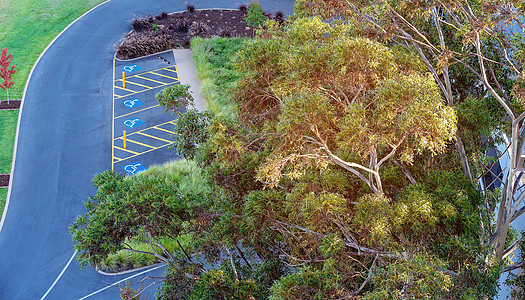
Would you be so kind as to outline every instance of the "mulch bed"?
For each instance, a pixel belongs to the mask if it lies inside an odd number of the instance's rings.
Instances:
[[[229,37],[254,37],[254,28],[249,27],[245,22],[246,10],[229,10],[217,9],[215,10],[201,10],[187,11],[171,14],[163,13],[159,15],[150,17],[136,17],[130,21],[133,30],[124,37],[117,48],[117,58],[122,59],[131,59],[171,49],[180,48],[189,48],[191,37],[200,36],[205,38],[214,36]],[[265,14],[266,17],[274,19],[280,23],[284,22],[284,18],[282,12],[277,12],[273,15]]]
[[[7,187],[8,187],[9,184],[10,174],[0,174],[0,188]]]
[[[21,104],[21,100],[11,100],[10,99],[9,104],[7,100],[3,100],[1,101],[0,102],[0,110],[15,109],[19,109]]]

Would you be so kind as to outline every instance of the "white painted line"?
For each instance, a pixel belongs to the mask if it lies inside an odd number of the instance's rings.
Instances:
[[[75,23],[83,17],[91,12],[97,8],[112,0],[108,0],[94,7],[75,20],[71,23],[55,37],[40,55],[31,70],[25,85],[21,103],[19,110],[19,114],[18,118],[13,155],[12,165],[7,197],[2,216],[0,222],[0,233],[2,229],[5,221],[5,220],[10,202],[15,167],[19,136],[19,131],[21,119],[22,114],[26,96],[28,85],[35,69],[41,59],[47,51],[62,34]]]
[[[116,286],[121,283],[126,281],[130,279],[141,275],[146,273],[160,268],[164,266],[165,266],[165,264],[161,264],[161,265],[136,274],[128,277],[112,284],[107,286],[79,299],[80,300],[86,299],[103,291],[109,288]]]
[[[77,251],[76,249],[66,265],[58,276],[53,283],[42,297],[40,300],[42,300],[46,298],[46,297],[50,292],[62,276],[70,264],[77,253]]]

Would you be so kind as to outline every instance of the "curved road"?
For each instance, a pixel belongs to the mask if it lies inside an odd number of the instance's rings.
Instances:
[[[90,295],[87,299],[119,299],[119,289],[114,287],[98,291],[133,274],[114,276],[100,275],[91,268],[81,270],[76,260],[67,265],[74,252],[68,228],[77,215],[84,213],[83,204],[95,191],[90,182],[93,175],[111,168],[112,70],[113,45],[131,28],[127,21],[136,15],[185,10],[184,0],[112,0],[94,9],[67,29],[50,47],[35,67],[28,83],[20,118],[20,123],[9,206],[0,236],[0,299],[41,299],[45,294],[47,299],[80,299]],[[194,0],[195,8],[237,8],[240,2],[221,0]],[[291,13],[293,0],[260,0],[266,11],[282,10],[286,15]],[[159,269],[128,280],[132,283],[147,275],[158,276],[163,272]]]

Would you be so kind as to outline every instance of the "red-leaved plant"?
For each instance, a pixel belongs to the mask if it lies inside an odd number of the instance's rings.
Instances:
[[[12,75],[16,73],[17,71],[14,65],[13,65],[9,68],[11,64],[13,59],[12,54],[7,55],[7,48],[3,48],[0,57],[0,76],[3,80],[3,82],[0,81],[0,88],[4,89],[7,93],[7,100],[9,105],[9,94],[8,90],[14,83],[12,80]]]

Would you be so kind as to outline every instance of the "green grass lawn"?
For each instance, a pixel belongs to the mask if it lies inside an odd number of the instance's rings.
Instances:
[[[7,194],[8,189],[6,188],[0,188],[0,217],[1,215],[1,211],[2,213],[5,205]]]
[[[14,85],[10,90],[10,98],[15,99],[20,99],[22,95],[27,78],[32,67],[41,53],[54,38],[68,25],[74,20],[93,7],[104,0],[2,0],[0,3],[0,48],[8,47],[8,53],[13,54],[13,63],[19,72],[13,76]],[[0,89],[0,100],[6,99],[6,95],[4,91]]]
[[[15,138],[17,121],[18,119],[18,110],[0,110],[0,174],[10,173],[11,169],[11,165],[13,153],[13,147]],[[0,199],[2,198],[0,194]]]

